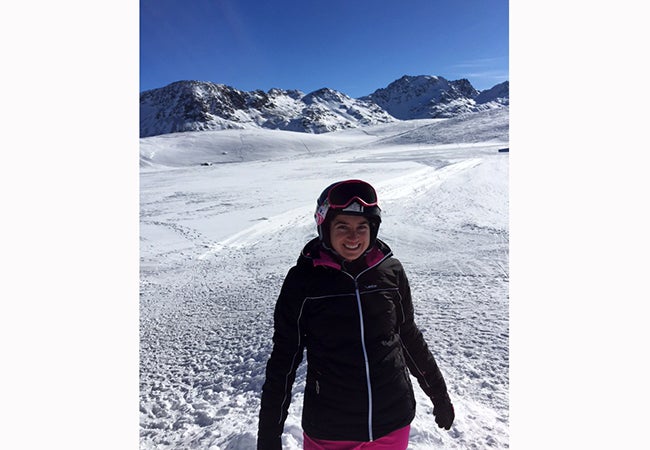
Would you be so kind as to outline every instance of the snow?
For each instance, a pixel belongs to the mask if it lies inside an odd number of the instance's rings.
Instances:
[[[147,343],[185,345],[172,321],[172,288],[181,291],[176,301],[192,300],[192,291],[182,292],[183,266],[188,287],[202,279],[191,268],[210,247],[200,248],[186,266],[174,261],[188,246],[171,227],[142,226],[142,236],[157,242],[161,271],[142,267],[142,283],[169,292],[138,308],[138,145],[137,72],[128,69],[137,65],[137,25],[119,33],[124,46],[117,52],[113,20],[74,22],[87,30],[89,24],[110,26],[81,61],[75,51],[79,33],[44,14],[32,15],[33,4],[14,4],[25,9],[30,21],[15,21],[10,50],[24,70],[4,72],[8,85],[6,141],[3,163],[3,285],[0,321],[3,448],[131,449],[139,447],[139,348],[142,344],[143,381],[159,373],[160,409],[182,392],[177,374],[209,357],[186,349],[160,351],[161,371],[152,370]],[[607,20],[584,21],[584,5],[558,2],[558,8],[518,8],[511,32],[513,109],[510,118],[510,155],[499,155],[509,162],[509,366],[509,447],[520,449],[646,448],[650,394],[647,372],[649,329],[647,322],[649,234],[647,230],[648,176],[647,115],[637,112],[648,103],[650,90],[635,87],[648,71],[643,54],[649,29],[642,11],[607,6],[591,12]],[[160,448],[170,448],[183,441],[208,448],[251,448],[255,419],[254,405],[247,409],[236,381],[246,381],[244,363],[235,363],[212,378],[226,387],[202,411],[215,422],[183,433],[159,430]],[[436,328],[427,332],[461,413],[454,428],[468,448],[482,447],[483,423],[489,424],[496,409],[463,369],[472,360],[442,354],[438,339],[482,348],[465,336],[457,338],[434,317]],[[210,330],[223,336],[223,349],[213,354],[251,358],[258,375],[262,355],[243,355],[238,346],[256,347],[238,339],[238,324],[216,323]],[[451,261],[467,261],[446,235],[431,232],[413,236]],[[310,166],[304,190],[317,192],[348,163],[331,163],[326,167]],[[412,141],[409,149],[395,143],[395,157],[371,164],[376,168],[401,157],[427,164],[427,152],[418,153],[418,142]],[[438,302],[471,308],[477,299],[440,285]],[[236,289],[250,293],[256,281],[223,269],[218,276],[221,287],[237,277]],[[54,55],[72,70],[42,72],[43,58],[24,58],[44,50],[47,62]],[[156,302],[160,308],[159,330],[142,328],[150,338],[139,341],[138,316],[147,324],[154,319]],[[300,442],[295,400],[285,439]],[[621,90],[603,95],[603,68],[620,82]],[[447,437],[418,405],[432,441]],[[287,169],[287,164],[270,162],[276,180],[302,176]],[[392,234],[385,236],[401,259],[413,253]],[[255,223],[249,222],[230,234],[208,226],[209,236],[219,242]],[[29,24],[39,33],[55,24],[47,40],[19,39],[32,34]],[[271,304],[277,292],[259,282],[261,301]],[[143,173],[143,194],[151,194],[155,180],[146,168]],[[200,334],[186,318],[197,309],[176,310],[186,329]],[[289,250],[279,245],[270,256],[294,263]],[[418,280],[414,265],[424,266],[419,257],[405,265],[414,284]],[[164,171],[157,181],[170,186],[178,169]],[[187,399],[200,399],[208,394],[188,384]],[[37,115],[33,101],[25,101],[33,86],[38,86]],[[477,374],[508,373],[474,364]],[[603,33],[602,23],[615,23],[620,33]],[[405,219],[400,236],[420,228]],[[105,79],[107,66],[125,68]],[[355,151],[346,159],[342,150],[340,161],[363,158]],[[472,321],[465,318],[454,326],[471,328]],[[380,182],[397,173],[376,174]],[[483,188],[466,186],[468,196]],[[458,215],[449,207],[441,218]],[[176,411],[191,424],[192,414]],[[151,258],[152,250],[142,249],[142,258]],[[151,384],[146,384],[145,398],[151,398]],[[219,309],[236,316],[226,303]],[[420,318],[432,313],[420,308]],[[423,436],[423,425],[413,438]],[[618,63],[604,68],[603,61]],[[442,151],[442,141],[432,151]]]
[[[325,186],[338,179],[360,178],[371,182],[378,191],[384,219],[379,233],[407,269],[414,297],[416,319],[446,378],[458,417],[450,431],[435,427],[430,402],[416,384],[417,414],[413,422],[409,449],[452,448],[507,448],[509,444],[509,248],[508,196],[509,156],[497,151],[508,144],[507,132],[482,142],[469,119],[464,122],[472,142],[428,144],[422,135],[430,131],[431,142],[443,140],[445,120],[410,121],[318,135],[266,130],[237,130],[185,133],[141,139],[140,200],[140,449],[254,449],[260,393],[271,345],[273,307],[285,273],[294,264],[304,243],[316,234],[313,213],[316,198]],[[305,364],[299,368],[283,439],[284,449],[300,449],[302,442],[300,420]],[[503,129],[508,119],[507,112],[494,118],[495,128]],[[455,136],[463,121],[448,121]],[[233,142],[248,144],[234,150]],[[215,164],[201,166],[206,159]]]

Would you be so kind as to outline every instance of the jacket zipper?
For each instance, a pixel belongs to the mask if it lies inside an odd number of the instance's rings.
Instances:
[[[372,409],[373,411],[372,402],[373,404],[368,355],[365,343],[365,333],[363,316],[361,304],[360,291],[359,291],[357,279],[355,279],[355,290],[359,314],[361,342],[363,351],[366,375],[368,398],[368,431],[369,441],[373,441],[372,424]]]
[[[374,441],[372,428],[373,410],[373,401],[370,375],[369,360],[365,342],[365,331],[359,286],[358,280],[361,275],[374,267],[378,266],[382,262],[389,257],[392,256],[392,252],[388,252],[381,260],[357,274],[356,277],[346,272],[342,272],[344,273],[352,278],[354,282],[355,292],[359,314],[360,328],[360,335],[364,359],[365,366],[368,397],[368,433],[369,441]]]

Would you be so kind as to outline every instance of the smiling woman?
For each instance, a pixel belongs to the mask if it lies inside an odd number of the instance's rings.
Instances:
[[[439,427],[450,430],[455,414],[442,373],[415,322],[409,284],[403,268],[390,249],[377,235],[382,219],[375,189],[365,181],[353,179],[330,184],[320,195],[314,215],[319,235],[305,246],[296,264],[287,274],[275,307],[273,348],[266,367],[266,378],[262,392],[257,449],[280,449],[285,420],[288,416],[292,386],[305,349],[308,355],[302,417],[305,449],[335,448],[341,450],[357,448],[389,448],[400,450],[407,449],[411,423],[415,416],[416,401],[409,374],[413,375],[433,404],[435,420]]]

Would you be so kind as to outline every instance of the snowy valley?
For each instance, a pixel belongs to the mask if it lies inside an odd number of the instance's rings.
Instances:
[[[451,431],[436,428],[430,403],[413,378],[418,404],[408,449],[456,448],[461,449],[509,448],[509,153],[498,150],[509,147],[508,106],[453,117],[399,120],[319,134],[257,128],[185,132],[140,138],[140,449],[255,449],[258,408],[266,361],[271,349],[273,307],[286,272],[294,264],[305,242],[316,235],[313,214],[317,195],[331,182],[347,178],[361,178],[377,188],[384,219],[379,234],[403,264],[410,279],[418,323],[446,379],[457,416]],[[300,420],[305,364],[299,368],[282,446],[291,450],[303,448]]]

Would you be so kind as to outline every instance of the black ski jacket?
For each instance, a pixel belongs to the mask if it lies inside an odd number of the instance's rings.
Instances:
[[[274,314],[273,349],[266,368],[266,378],[262,391],[258,436],[258,449],[281,449],[281,437],[291,398],[291,392],[297,369],[303,358],[303,349],[307,350],[307,370],[302,417],[302,430],[312,438],[334,440],[372,441],[409,424],[415,416],[415,401],[409,373],[413,374],[426,394],[433,399],[443,396],[448,398],[445,381],[414,320],[410,288],[402,266],[385,243],[379,240],[362,258],[347,266],[321,246],[317,238],[305,245],[296,265],[289,270],[277,301]]]

